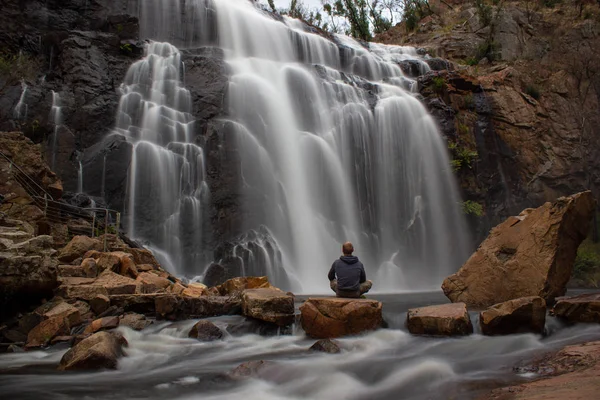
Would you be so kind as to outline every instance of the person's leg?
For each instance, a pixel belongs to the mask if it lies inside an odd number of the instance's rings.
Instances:
[[[330,287],[337,295],[337,280],[335,279],[331,281],[330,282]]]
[[[361,295],[368,292],[372,287],[372,281],[368,280],[360,284],[360,288],[359,290]]]

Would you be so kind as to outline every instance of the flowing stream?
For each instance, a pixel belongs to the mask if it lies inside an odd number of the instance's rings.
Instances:
[[[340,354],[311,353],[307,349],[316,341],[308,339],[297,326],[293,335],[261,336],[259,327],[237,316],[209,318],[227,333],[223,341],[201,342],[186,337],[195,321],[159,322],[140,332],[119,328],[128,340],[127,356],[120,360],[116,371],[63,373],[55,369],[66,348],[55,347],[49,350],[0,355],[0,385],[4,398],[11,399],[166,399],[324,399],[471,399],[494,387],[526,381],[536,377],[532,373],[513,371],[513,365],[573,343],[600,339],[600,332],[596,324],[565,327],[551,317],[547,321],[548,336],[525,334],[491,337],[475,334],[467,337],[446,339],[411,336],[403,327],[407,307],[445,302],[440,292],[423,292],[382,296],[384,316],[390,327],[361,336],[339,339],[343,349]],[[251,360],[264,360],[272,362],[256,376],[246,380],[229,378],[228,373],[240,364]]]
[[[176,47],[189,49],[212,45],[223,49],[230,73],[225,120],[234,130],[240,155],[245,233],[233,251],[248,274],[255,272],[258,259],[275,284],[299,292],[327,292],[328,285],[323,275],[339,253],[340,243],[352,240],[378,291],[389,292],[405,289],[430,289],[436,287],[467,258],[469,240],[447,154],[446,145],[433,120],[415,94],[416,81],[404,75],[398,63],[409,61],[418,64],[422,73],[430,69],[414,48],[361,43],[339,34],[328,38],[312,32],[299,20],[271,15],[247,0],[152,0],[132,2],[131,8],[139,17],[142,36],[157,41],[149,46],[146,58],[130,67],[116,127],[136,142],[129,186],[129,233],[148,242],[176,270],[201,274],[206,266],[199,256],[191,259],[181,256],[200,246],[199,238],[190,237],[205,221],[209,194],[203,182],[201,161],[190,162],[190,156],[199,160],[203,152],[190,135],[190,98],[180,73],[184,68]],[[130,118],[133,109],[138,118]]]

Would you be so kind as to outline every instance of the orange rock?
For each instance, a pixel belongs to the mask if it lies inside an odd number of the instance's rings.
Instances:
[[[336,298],[310,298],[300,307],[302,326],[307,335],[314,338],[333,338],[350,335],[355,335],[366,331],[378,329],[382,324],[382,303],[374,300],[366,299],[358,299]]]
[[[410,333],[417,334],[443,336],[466,335],[473,333],[473,328],[465,303],[453,303],[451,304],[436,305],[419,308],[409,309],[407,315],[406,325]]]
[[[108,330],[113,329],[118,327],[120,322],[119,317],[114,316],[110,317],[106,317],[97,319],[91,322],[86,328],[82,334],[90,334],[95,333],[102,330]]]
[[[269,288],[273,287],[269,282],[266,276],[260,277],[238,277],[228,280],[221,285],[217,286],[217,288],[222,296],[226,296],[239,295],[246,289]]]
[[[447,297],[454,302],[463,302],[472,307],[486,307],[516,298],[531,296],[540,296],[548,303],[552,303],[555,297],[564,295],[567,283],[571,276],[578,246],[587,235],[596,204],[590,191],[560,198],[555,203],[547,203],[536,209],[527,209],[516,217],[509,217],[506,221],[492,229],[488,237],[457,273],[445,279],[442,288]]]
[[[103,243],[97,239],[91,238],[87,236],[79,235],[81,236],[75,236],[65,247],[60,250],[58,255],[58,259],[63,262],[71,262],[81,257],[89,251],[92,250],[101,251],[103,248]]]
[[[70,327],[67,318],[60,316],[54,316],[43,321],[29,332],[27,339],[26,348],[33,348],[47,345],[55,336],[68,336],[70,333]]]
[[[139,274],[136,280],[140,285],[140,293],[155,293],[169,288],[173,284],[168,280],[148,272],[143,272]]]
[[[479,319],[482,333],[486,335],[496,335],[531,332],[540,334],[544,332],[546,312],[546,303],[541,297],[535,296],[531,296],[512,300],[497,304],[481,312]]]
[[[259,289],[245,289],[242,295],[242,305],[243,315],[281,326],[291,325],[294,321],[295,317],[294,298],[279,289],[267,288]]]
[[[193,298],[202,296],[207,294],[206,293],[208,288],[204,285],[200,283],[190,283],[187,288],[184,289],[182,293],[183,298],[184,297],[189,297]]]

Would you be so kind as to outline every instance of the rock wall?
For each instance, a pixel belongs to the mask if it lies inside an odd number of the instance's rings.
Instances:
[[[490,228],[508,216],[518,214],[523,208],[539,206],[560,196],[590,189],[596,198],[600,193],[600,132],[597,128],[600,122],[600,11],[597,4],[587,4],[580,15],[578,8],[567,3],[548,8],[539,3],[512,1],[490,6],[491,20],[486,23],[471,2],[432,3],[437,13],[421,20],[415,32],[407,32],[405,26],[400,25],[375,38],[385,43],[417,46],[431,54],[451,60],[448,67],[432,64],[433,71],[420,78],[422,94],[448,140],[451,154],[463,165],[455,166],[464,198],[482,205],[484,215],[480,217],[471,216],[473,227],[477,230],[478,242],[484,238]]]

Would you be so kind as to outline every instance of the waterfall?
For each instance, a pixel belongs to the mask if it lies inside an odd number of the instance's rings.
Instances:
[[[115,133],[124,135],[134,146],[129,174],[127,201],[127,225],[129,236],[147,241],[154,248],[164,264],[175,272],[184,273],[183,265],[197,266],[201,264],[199,245],[202,233],[202,213],[209,198],[208,187],[205,181],[204,149],[194,143],[190,93],[181,84],[181,54],[177,48],[167,43],[153,42],[147,48],[145,57],[131,66],[121,87],[122,94],[118,110]]]
[[[242,271],[255,270],[263,263],[261,271],[269,271],[274,283],[305,292],[325,292],[329,290],[326,275],[333,260],[339,256],[341,243],[351,240],[367,269],[367,275],[375,281],[374,289],[385,291],[438,288],[443,278],[456,270],[466,258],[468,246],[467,232],[447,154],[446,145],[431,116],[415,96],[416,82],[403,74],[398,64],[406,59],[418,62],[423,73],[429,69],[413,48],[360,43],[341,34],[326,38],[309,31],[302,22],[285,17],[275,18],[246,0],[189,0],[184,2],[153,0],[138,3],[142,31],[152,39],[170,41],[189,48],[215,43],[222,48],[231,73],[227,95],[227,118],[235,130],[241,161],[241,176],[248,219],[245,223],[247,232],[232,253],[243,262]],[[153,174],[177,178],[180,173],[163,146],[141,141],[136,146],[131,176],[137,176],[137,169],[151,170],[153,166],[139,163],[142,154],[162,167]],[[151,190],[157,187],[154,178],[138,179],[129,198],[150,197],[154,200],[148,207],[159,211],[164,200]],[[130,213],[136,215],[141,212],[132,207]]]
[[[54,128],[52,138],[52,149],[51,168],[55,170],[57,147],[58,136],[60,128],[62,124],[62,118],[61,103],[60,96],[58,92],[52,91],[52,104],[49,117],[49,121],[54,125]]]
[[[28,106],[25,101],[28,89],[28,87],[24,80],[21,80],[21,84],[22,90],[21,95],[17,104],[15,107],[13,115],[16,120],[23,121],[27,119]]]

